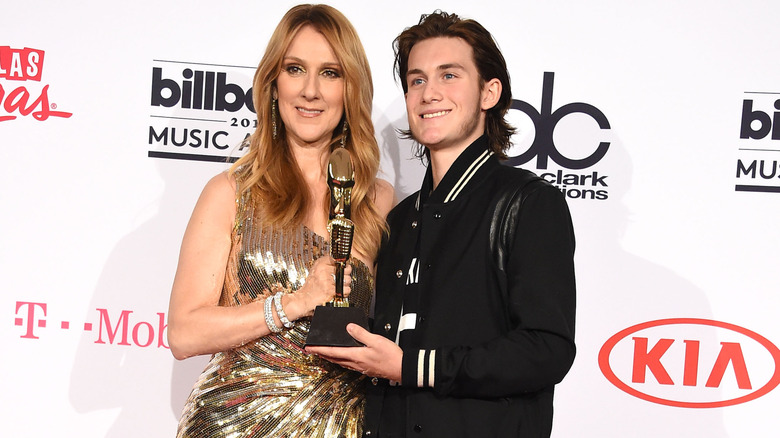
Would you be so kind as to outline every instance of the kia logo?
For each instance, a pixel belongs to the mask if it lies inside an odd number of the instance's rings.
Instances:
[[[613,385],[631,395],[647,401],[669,406],[692,408],[708,408],[729,406],[747,402],[767,394],[780,384],[780,349],[763,336],[737,325],[705,319],[679,318],[652,321],[634,325],[619,332],[607,340],[599,352],[598,361],[602,373]]]

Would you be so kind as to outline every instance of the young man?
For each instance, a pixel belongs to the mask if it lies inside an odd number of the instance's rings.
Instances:
[[[347,329],[365,348],[313,348],[309,350],[373,378],[368,386],[364,435],[374,437],[550,437],[552,422],[553,388],[567,373],[574,359],[575,280],[573,263],[574,237],[568,208],[560,191],[528,171],[500,165],[514,130],[503,120],[512,100],[505,60],[488,32],[477,22],[435,11],[396,38],[396,70],[404,89],[411,137],[424,147],[419,151],[430,163],[420,191],[400,203],[388,217],[390,233],[378,256],[377,289],[373,334],[351,324]]]

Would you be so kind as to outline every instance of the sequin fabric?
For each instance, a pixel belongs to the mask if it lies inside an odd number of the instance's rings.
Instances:
[[[310,324],[309,318],[295,321],[293,328],[276,335],[268,335],[235,349],[215,354],[197,381],[185,405],[176,437],[242,438],[247,437],[357,437],[362,434],[363,392],[363,376],[306,353],[303,348]],[[224,306],[236,306],[263,299],[277,292],[291,293],[303,286],[312,262],[330,250],[327,240],[305,227],[290,231],[260,229],[253,224],[258,221],[252,206],[239,202],[239,212],[232,238],[233,242],[220,304]],[[374,282],[367,266],[353,258],[352,285],[349,301],[368,312]]]

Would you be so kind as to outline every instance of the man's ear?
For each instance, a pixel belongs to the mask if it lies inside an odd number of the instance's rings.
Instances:
[[[485,82],[481,94],[481,109],[486,111],[494,107],[498,102],[501,96],[502,90],[502,84],[500,80],[496,78],[490,80]]]

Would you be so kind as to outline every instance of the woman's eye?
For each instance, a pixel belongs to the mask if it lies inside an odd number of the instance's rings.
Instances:
[[[424,83],[424,80],[421,78],[417,78],[410,81],[410,85],[419,85]]]
[[[290,65],[285,68],[286,72],[291,75],[297,75],[305,73],[305,70],[299,66],[295,65]]]
[[[328,70],[324,70],[322,74],[327,77],[330,78],[339,78],[341,77],[341,73],[339,71],[331,69],[326,69]]]

